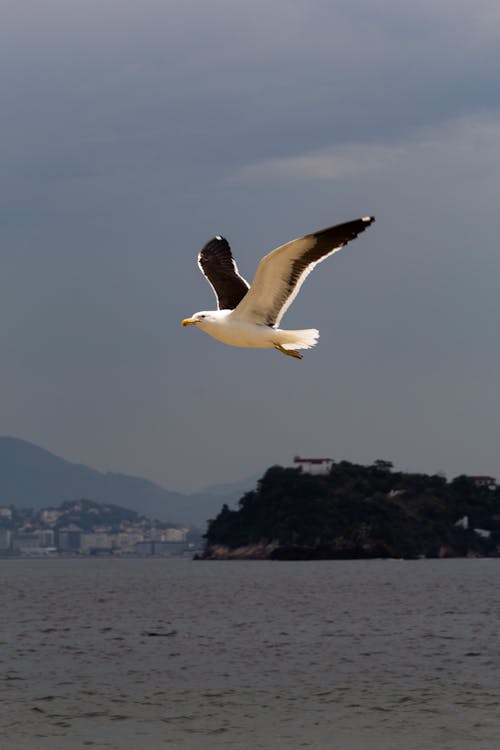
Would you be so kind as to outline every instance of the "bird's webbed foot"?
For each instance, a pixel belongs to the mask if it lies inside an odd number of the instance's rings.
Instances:
[[[299,360],[303,358],[303,356],[299,351],[291,349],[285,349],[282,345],[278,344],[274,344],[275,349],[276,349],[287,356],[290,356]]]

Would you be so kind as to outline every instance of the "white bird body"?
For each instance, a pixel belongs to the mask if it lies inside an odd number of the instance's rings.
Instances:
[[[284,330],[277,327],[286,311],[295,298],[304,280],[317,264],[340,249],[364,230],[374,221],[374,217],[363,217],[298,238],[279,247],[267,254],[260,262],[253,282],[251,286],[240,276],[228,243],[224,238],[218,236],[209,241],[199,254],[198,262],[202,272],[214,289],[219,309],[215,311],[201,311],[182,321],[183,326],[193,325],[225,344],[238,347],[274,348],[290,356],[301,359],[302,355],[296,350],[314,347],[319,337],[317,329],[293,330]]]
[[[284,349],[309,348],[315,345],[320,333],[315,329],[297,330],[284,330],[260,323],[255,323],[238,317],[237,310],[218,310],[216,311],[203,311],[195,314],[186,325],[195,325],[213,338],[231,346],[255,348],[276,348],[280,344]]]

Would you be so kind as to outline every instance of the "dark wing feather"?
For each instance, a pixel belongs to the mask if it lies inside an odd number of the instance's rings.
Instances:
[[[198,262],[200,269],[211,285],[215,293],[219,309],[234,309],[248,292],[249,284],[239,274],[238,269],[232,255],[229,244],[226,239],[218,236],[210,240],[199,253]]]
[[[278,325],[284,313],[293,301],[306,277],[316,265],[354,239],[374,221],[374,217],[364,217],[315,232],[282,245],[266,255],[260,262],[254,280],[248,293],[235,312],[235,316],[272,326]]]

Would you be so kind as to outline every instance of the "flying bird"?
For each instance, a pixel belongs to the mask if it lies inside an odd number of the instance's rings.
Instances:
[[[275,249],[262,258],[251,286],[239,273],[227,240],[218,235],[205,244],[198,257],[198,266],[215,291],[218,307],[216,311],[201,311],[182,321],[182,326],[195,326],[225,344],[240,347],[273,348],[288,356],[302,359],[302,354],[297,350],[312,348],[317,342],[320,333],[317,329],[295,330],[283,330],[278,327],[282,317],[297,295],[305,279],[316,265],[354,239],[376,220],[370,216],[357,219],[318,231],[293,240]]]

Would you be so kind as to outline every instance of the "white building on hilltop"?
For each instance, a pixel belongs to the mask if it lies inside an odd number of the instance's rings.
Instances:
[[[303,458],[299,456],[295,456],[293,460],[294,464],[301,467],[303,472],[310,474],[321,475],[325,475],[329,473],[334,462],[334,460],[330,458]]]

